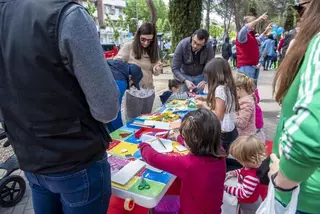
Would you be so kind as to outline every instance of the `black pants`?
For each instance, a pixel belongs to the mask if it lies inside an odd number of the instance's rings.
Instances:
[[[264,59],[264,70],[267,70],[271,67],[272,63],[272,56],[266,56]]]
[[[225,150],[227,154],[229,154],[229,150],[230,146],[234,140],[238,137],[238,132],[236,128],[231,132],[226,132],[221,134],[221,139],[222,145]],[[226,160],[227,172],[237,169],[243,168],[242,167],[242,165],[237,161],[235,159],[227,158]]]
[[[221,133],[221,139],[222,145],[226,152],[227,153],[229,153],[229,148],[231,144],[238,136],[238,132],[236,128],[233,131],[229,132],[227,132]]]

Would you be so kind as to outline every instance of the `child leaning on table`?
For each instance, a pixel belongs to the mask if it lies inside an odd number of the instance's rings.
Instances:
[[[180,204],[180,214],[196,214],[209,213],[216,214],[221,213],[221,207],[223,199],[223,188],[225,177],[226,168],[224,152],[221,147],[220,139],[221,129],[219,120],[212,111],[205,109],[199,109],[189,113],[183,118],[180,130],[181,135],[185,142],[185,145],[190,152],[187,156],[171,156],[159,153],[152,148],[148,143],[141,143],[139,146],[143,159],[149,164],[159,169],[166,171],[175,175],[181,179]],[[173,207],[169,205],[166,207]]]
[[[185,100],[189,98],[188,94],[186,92],[182,93],[181,94],[180,90],[182,83],[177,80],[173,79],[168,81],[168,85],[169,91],[165,91],[160,97],[160,99],[162,103],[163,104],[167,103],[173,100]]]
[[[238,183],[237,187],[234,187],[225,185],[225,191],[230,194],[238,198],[238,214],[254,214],[259,207],[262,201],[262,192],[261,185],[266,179],[267,173],[266,171],[264,175],[260,173],[263,167],[262,164],[266,158],[265,147],[263,143],[255,136],[251,135],[252,136],[242,136],[237,138],[231,146],[229,151],[232,156],[239,162],[243,165],[243,168],[232,171],[227,173],[227,179],[233,177],[237,177]]]

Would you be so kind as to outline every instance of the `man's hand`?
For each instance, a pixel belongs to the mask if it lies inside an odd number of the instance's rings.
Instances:
[[[198,89],[204,89],[206,84],[206,82],[205,81],[201,81],[197,86]]]
[[[185,80],[185,82],[184,82],[189,90],[194,90],[196,87],[193,82],[189,81],[190,80]]]
[[[267,12],[265,13],[258,18],[259,22],[262,22],[267,20],[268,18]]]
[[[272,31],[273,23],[270,23],[267,27],[264,32],[265,35],[269,33],[270,31],[271,29]]]

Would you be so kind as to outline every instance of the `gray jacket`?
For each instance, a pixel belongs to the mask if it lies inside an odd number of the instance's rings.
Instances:
[[[172,63],[172,70],[177,80],[184,82],[186,79],[185,74],[192,76],[195,76],[203,74],[203,70],[205,66],[214,56],[212,45],[209,41],[200,51],[200,62],[198,63],[194,62],[193,56],[191,48],[191,37],[189,37],[184,39],[180,42],[176,48],[173,58]]]

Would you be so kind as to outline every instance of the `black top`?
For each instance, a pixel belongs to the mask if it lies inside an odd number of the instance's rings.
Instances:
[[[76,79],[65,67],[61,59],[58,44],[58,25],[61,14],[69,4],[73,4],[72,0],[0,0],[0,9],[1,13],[0,20],[0,33],[1,37],[0,46],[0,101],[0,106],[5,122],[7,134],[17,156],[22,170],[40,174],[51,174],[68,173],[86,168],[90,164],[103,156],[111,140],[103,125],[92,117],[85,97]]]

